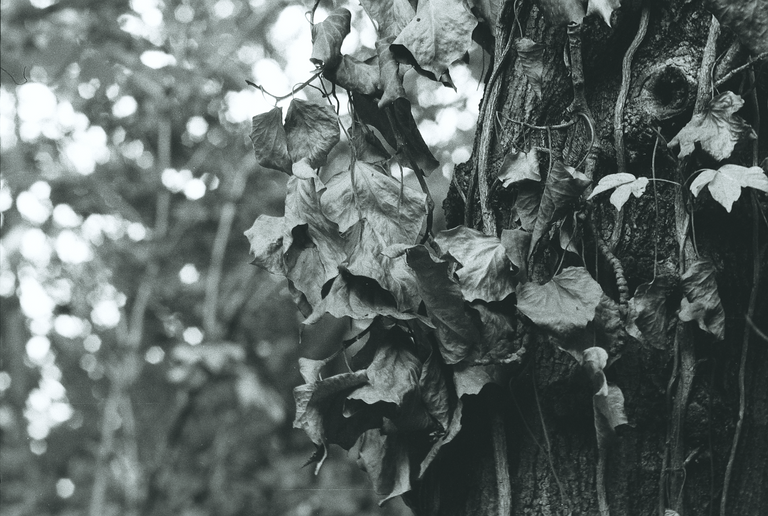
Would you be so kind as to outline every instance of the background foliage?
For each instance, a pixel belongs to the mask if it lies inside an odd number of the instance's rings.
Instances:
[[[247,263],[248,245],[243,233],[260,214],[281,216],[287,176],[256,165],[248,135],[252,115],[270,110],[273,101],[244,83],[247,78],[280,95],[312,73],[310,33],[303,6],[255,0],[156,1],[6,0],[2,1],[2,78],[0,84],[0,135],[2,146],[0,285],[3,324],[0,356],[1,506],[4,514],[179,514],[379,514],[369,483],[350,460],[329,461],[318,477],[302,466],[314,449],[301,431],[292,429],[292,388],[302,382],[296,363],[299,355],[317,358],[328,356],[335,325],[322,321],[299,339],[299,318],[284,282]],[[409,73],[405,82],[420,130],[443,168],[429,178],[439,207],[453,163],[467,160],[481,92],[476,83],[482,62],[480,51],[473,47],[470,68],[462,64],[450,68],[458,92]],[[345,39],[343,53],[375,51],[375,33],[359,5],[350,3],[352,33]],[[399,500],[385,507],[385,514],[399,514],[405,510]],[[305,88],[296,98],[318,100],[318,93]],[[346,114],[346,99],[339,93],[342,119]],[[320,6],[315,21],[327,14]]]

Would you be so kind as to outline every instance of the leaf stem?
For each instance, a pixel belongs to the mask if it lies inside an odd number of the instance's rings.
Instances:
[[[273,98],[276,104],[281,101],[294,96],[299,91],[310,85],[310,83],[319,77],[323,73],[323,69],[317,69],[309,79],[293,87],[292,88],[290,93],[280,96],[269,93],[264,87],[249,80],[244,80],[247,84],[258,89],[263,93]]]
[[[756,63],[767,58],[768,56],[768,52],[764,52],[759,54],[746,63],[734,69],[729,72],[724,76],[714,83],[714,89],[719,89],[723,84],[729,80],[734,76],[739,73],[752,66]]]

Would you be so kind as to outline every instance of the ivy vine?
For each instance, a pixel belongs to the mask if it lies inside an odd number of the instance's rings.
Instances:
[[[246,233],[256,265],[287,278],[292,295],[309,325],[325,314],[352,320],[351,334],[327,360],[301,359],[300,370],[306,383],[296,388],[296,427],[304,429],[319,450],[313,458],[320,469],[330,444],[355,449],[383,501],[410,491],[413,480],[421,478],[440,450],[460,433],[463,402],[497,379],[499,369],[523,359],[519,336],[535,328],[573,356],[593,380],[595,428],[602,461],[616,427],[627,423],[622,390],[604,379],[611,346],[595,346],[631,337],[661,347],[673,321],[692,322],[716,339],[724,340],[725,316],[717,289],[715,265],[697,252],[677,277],[659,276],[637,287],[630,300],[620,263],[609,244],[600,241],[602,251],[615,268],[619,299],[609,297],[583,263],[584,234],[599,242],[591,221],[591,209],[607,191],[619,215],[631,198],[645,195],[648,184],[674,188],[685,206],[706,194],[730,212],[745,188],[768,193],[768,179],[762,167],[728,162],[737,146],[756,138],[753,128],[737,114],[745,101],[731,90],[713,97],[668,144],[684,172],[691,155],[704,153],[719,165],[681,176],[679,181],[655,177],[638,177],[623,170],[600,178],[593,189],[594,162],[591,144],[578,164],[567,165],[552,147],[511,149],[491,180],[494,188],[479,191],[483,211],[496,188],[515,192],[513,227],[499,232],[487,225],[485,233],[463,226],[432,234],[433,203],[423,178],[439,165],[420,135],[403,86],[403,75],[411,70],[451,86],[449,66],[467,52],[478,22],[499,37],[499,16],[517,16],[519,2],[465,2],[458,0],[420,0],[415,10],[407,0],[361,0],[378,29],[376,53],[371,56],[341,55],[341,43],[350,30],[350,12],[338,7],[317,24],[311,10],[314,74],[301,88],[318,81],[329,103],[322,105],[293,98],[284,118],[279,107],[254,117],[251,135],[258,164],[289,174],[284,217],[260,216]],[[575,99],[566,122],[534,128],[546,131],[588,129],[594,140],[594,125],[582,89],[580,25],[585,15],[597,14],[609,25],[620,0],[542,0],[541,7],[553,25],[567,25]],[[494,80],[508,51],[516,52],[529,85],[538,96],[542,95],[543,45],[527,38],[518,22],[519,33],[496,57]],[[320,171],[343,131],[351,146],[348,168]],[[349,92],[352,125],[342,127],[332,100],[337,87]],[[423,189],[412,190],[389,172],[391,161],[414,171]],[[684,208],[678,230],[681,251],[690,245],[690,210]],[[324,366],[343,355],[349,372],[324,377]],[[462,195],[469,208],[475,200],[474,184],[490,184],[481,176]],[[566,253],[582,257],[582,266],[562,266]],[[599,506],[607,511],[603,487]]]

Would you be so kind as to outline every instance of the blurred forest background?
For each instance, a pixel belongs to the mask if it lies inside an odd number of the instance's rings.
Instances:
[[[409,513],[398,499],[379,509],[367,478],[338,448],[317,477],[303,465],[315,449],[302,431],[293,429],[293,387],[301,383],[297,357],[323,358],[336,349],[340,324],[321,320],[318,328],[301,329],[301,319],[282,281],[249,264],[248,245],[243,233],[261,213],[281,216],[287,175],[257,167],[248,136],[251,117],[272,108],[275,101],[244,82],[248,79],[279,96],[312,74],[308,3],[261,0],[2,0],[0,110],[2,240],[0,244],[0,294],[2,325],[0,356],[0,510],[4,516],[35,515],[352,515]],[[453,166],[469,158],[480,95],[481,51],[474,49],[470,63],[451,69],[457,91],[411,76],[405,78],[422,134],[443,166],[429,178],[438,207],[447,190]],[[361,58],[375,54],[375,31],[359,4],[350,2],[354,26],[341,51]],[[341,121],[349,126],[346,97],[337,91]],[[295,96],[328,103],[318,92],[308,87]],[[314,21],[321,21],[332,5],[323,2]],[[346,161],[343,144],[330,160]]]

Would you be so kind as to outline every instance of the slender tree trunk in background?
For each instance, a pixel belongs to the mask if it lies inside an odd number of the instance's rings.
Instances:
[[[718,343],[689,323],[677,323],[664,346],[652,347],[627,337],[608,350],[617,360],[605,370],[608,378],[622,389],[629,424],[617,428],[618,437],[605,458],[605,494],[611,515],[652,515],[671,508],[681,515],[768,515],[768,346],[752,333],[752,345],[745,349],[745,320],[753,287],[757,290],[754,314],[768,314],[766,274],[755,282],[754,221],[747,194],[730,215],[713,202],[695,210],[695,240],[679,248],[676,233],[676,186],[658,182],[650,193],[625,205],[622,221],[607,200],[595,203],[591,215],[597,235],[611,246],[624,271],[630,292],[659,275],[676,275],[695,259],[693,244],[717,265],[719,289],[726,315],[726,340]],[[406,499],[418,515],[528,515],[607,514],[598,504],[598,457],[592,408],[592,386],[575,361],[541,335],[527,343],[526,361],[513,371],[508,386],[486,390],[465,408],[462,433],[442,451],[436,463]],[[566,27],[553,28],[529,2],[523,2],[519,16],[523,35],[545,45],[543,95],[539,101],[523,75],[513,47],[496,81],[499,96],[494,104],[487,84],[472,159],[456,169],[457,182],[465,190],[471,174],[479,167],[477,192],[467,225],[488,230],[490,213],[498,231],[509,226],[513,192],[490,187],[494,174],[509,147],[524,148],[528,144],[562,151],[565,164],[577,167],[589,146],[589,131],[583,123],[550,132],[527,128],[513,120],[539,125],[555,125],[569,119],[567,108],[572,104],[574,59],[569,60]],[[647,33],[634,54],[621,128],[627,172],[650,178],[657,130],[669,141],[690,119],[698,98],[711,99],[711,89],[700,78],[722,77],[739,51],[731,33],[721,30],[713,53],[704,51],[708,38],[714,44],[712,17],[699,2],[674,1],[649,4]],[[595,150],[586,164],[595,184],[600,177],[619,171],[614,119],[622,78],[622,61],[640,26],[643,3],[625,0],[611,30],[596,17],[585,18],[581,37],[586,100],[595,122]],[[588,230],[583,239],[586,265],[614,300],[619,298],[614,272]],[[743,376],[746,408],[729,477],[726,506],[721,513],[720,504],[740,408],[739,373],[743,350],[747,352]],[[656,177],[683,181],[664,141],[659,141],[654,164]],[[444,205],[449,228],[464,223],[465,206],[454,189]],[[500,407],[505,430],[508,480],[492,428]],[[751,99],[748,84],[743,85],[747,119],[767,104],[763,85]],[[504,16],[496,48],[503,49],[511,34],[520,35],[511,15]],[[766,142],[760,142],[759,157],[766,157]],[[686,217],[677,202],[677,219]],[[764,325],[765,315],[751,318]]]

